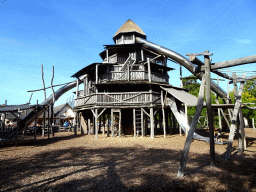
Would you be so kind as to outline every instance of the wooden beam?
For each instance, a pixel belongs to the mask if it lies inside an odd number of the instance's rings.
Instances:
[[[194,64],[199,65],[197,66],[202,66],[205,64],[203,62],[196,57],[196,55],[189,55],[189,60]]]
[[[245,57],[232,60],[225,61],[221,62],[213,63],[213,65],[211,65],[211,70],[214,69],[218,69],[231,67],[241,65],[252,63],[255,63],[256,61],[256,55],[252,55],[252,56]],[[201,71],[204,71],[205,66],[201,66]]]
[[[239,112],[240,104],[241,106],[241,98],[243,90],[244,84],[244,82],[241,82],[240,87],[238,92],[238,96],[236,101],[235,104],[234,112],[232,117],[231,124],[230,132],[229,137],[227,149],[225,156],[225,160],[227,161],[230,157],[233,143],[234,135],[236,127],[235,124],[236,124],[237,116]],[[242,76],[246,76],[245,74]]]
[[[141,111],[141,131],[142,137],[145,137],[144,132],[144,114],[142,110]]]
[[[95,73],[96,80],[95,78],[95,83],[98,84],[98,64],[96,64],[96,73],[95,71],[96,75]]]
[[[150,60],[148,56],[147,60],[148,68],[148,74],[149,82],[150,84],[152,80],[151,77],[151,71]]]
[[[118,133],[120,139],[121,137],[121,110],[120,108],[119,115],[119,135]]]
[[[98,138],[98,121],[97,123],[98,117],[98,110],[99,109],[95,108],[95,122],[94,120],[95,124],[95,138]]]
[[[165,118],[164,103],[163,94],[163,90],[161,90],[161,98],[162,110],[162,114],[163,118],[161,119],[163,119],[162,124],[163,124],[164,138],[166,138],[166,123]]]
[[[151,127],[150,125],[151,133],[151,138],[154,138],[154,118],[153,111],[153,107],[151,107],[150,110],[150,123]]]
[[[133,110],[133,121],[134,133],[134,137],[136,137],[136,118],[135,107]]]
[[[188,133],[184,147],[181,158],[177,177],[183,177],[184,175],[189,152],[193,137],[196,127],[197,123],[201,113],[203,107],[204,97],[205,76],[206,75],[203,75],[203,76],[200,88],[199,93],[196,110],[196,112],[194,116]]]
[[[142,107],[141,109],[149,118],[150,116]]]
[[[111,136],[114,137],[113,123],[114,120],[113,111],[111,108]]]
[[[107,117],[107,137],[109,137],[109,128],[110,116],[109,118],[110,114],[108,112]]]
[[[208,55],[206,55],[204,56],[205,64],[205,70],[206,88],[206,103],[207,107],[208,123],[209,128],[210,146],[210,160],[211,166],[215,166],[215,148],[214,143],[215,145],[214,138],[214,134],[213,117],[213,111],[211,105],[211,90],[210,67],[210,59]],[[209,51],[205,51],[204,54],[209,53]]]
[[[214,53],[204,52],[202,53],[187,53],[186,56],[191,56],[192,55],[199,56],[203,55],[206,56],[212,56],[213,54]]]

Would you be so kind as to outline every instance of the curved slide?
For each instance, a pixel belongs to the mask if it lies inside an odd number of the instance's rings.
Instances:
[[[19,130],[17,131],[21,132],[22,131],[27,127],[35,120],[36,116],[36,115],[35,111],[32,111],[24,117],[19,123]],[[74,81],[65,85],[58,89],[55,93],[55,101],[62,95],[73,88],[76,87],[77,83],[77,80]],[[39,105],[39,108],[37,112],[37,116],[41,115],[45,110],[45,108],[41,106],[48,106],[52,104],[53,102],[53,94],[51,95]],[[5,139],[9,139],[15,136],[16,134],[16,129],[15,129],[3,137],[3,141]],[[83,79],[85,78],[85,76],[81,76],[79,79],[78,83],[81,84]]]
[[[161,55],[164,55],[176,61],[190,71],[190,72],[201,80],[202,80],[203,74],[202,72],[198,73],[196,73],[196,66],[186,58],[183,56],[171,50],[153,43],[139,37],[136,37],[136,42],[138,43],[142,43],[144,47],[157,53]],[[175,101],[173,101],[171,97],[169,100],[170,100],[169,105],[172,111],[184,132],[185,132],[188,127],[189,130],[189,126],[185,117],[178,110]],[[218,86],[215,82],[211,81],[211,90],[215,92],[219,97],[225,98],[227,94],[222,88]],[[199,140],[201,140],[209,142],[209,138],[208,137],[204,137],[195,133],[194,134],[193,138]]]
[[[196,73],[196,66],[186,58],[183,56],[171,50],[153,43],[139,37],[136,37],[136,42],[138,43],[142,43],[144,47],[153,51],[161,55],[164,55],[176,61],[190,71],[190,72],[201,80],[202,80],[203,74],[202,72],[198,73]],[[222,88],[218,86],[215,82],[211,81],[211,90],[215,92],[216,94],[222,98],[224,98],[228,95],[227,94]]]

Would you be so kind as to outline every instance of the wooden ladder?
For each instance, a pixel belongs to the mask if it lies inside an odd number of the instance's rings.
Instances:
[[[141,109],[135,109],[135,122],[136,130],[136,134],[138,137],[140,133],[141,135]]]

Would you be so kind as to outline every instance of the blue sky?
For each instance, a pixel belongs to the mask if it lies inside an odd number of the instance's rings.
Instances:
[[[44,64],[44,75],[46,86],[50,86],[53,64],[55,69],[54,85],[73,81],[72,75],[82,68],[94,62],[102,62],[99,53],[104,50],[102,45],[113,44],[112,37],[125,21],[132,19],[146,34],[148,40],[182,54],[202,52],[208,50],[213,53],[212,62],[218,62],[247,56],[255,55],[256,31],[256,1],[251,0],[223,1],[190,0],[184,1],[180,0],[132,1],[122,1],[110,0],[106,1],[88,0],[15,0],[0,0],[0,9],[0,104],[4,103],[7,98],[8,104],[22,104],[28,102],[31,94],[26,91],[42,88],[41,65]],[[170,73],[170,83],[176,86],[180,86],[179,75],[179,66],[171,62],[167,65],[177,69]],[[256,64],[250,64],[231,68],[237,70],[256,71]],[[30,103],[36,103],[37,98],[40,104],[44,100],[43,92],[35,92]],[[64,95],[57,101],[56,105],[66,102],[66,98],[73,97],[72,90]],[[189,76],[189,71],[183,70],[183,76]],[[227,80],[220,85],[226,90]],[[51,94],[50,88],[47,92],[47,97]]]

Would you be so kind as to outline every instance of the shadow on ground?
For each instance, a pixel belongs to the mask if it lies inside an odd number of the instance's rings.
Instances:
[[[201,154],[190,154],[189,163],[186,170],[186,176],[183,178],[176,178],[181,152],[174,150],[146,148],[140,146],[129,148],[94,148],[96,149],[82,147],[45,151],[33,156],[26,157],[22,156],[14,159],[7,159],[0,161],[1,172],[0,173],[0,180],[1,190],[6,191],[168,191],[249,191],[256,189],[255,169],[256,170],[255,156],[243,156],[233,155],[228,163],[222,162],[223,156],[216,156],[218,166],[214,168],[209,167],[209,155]]]

